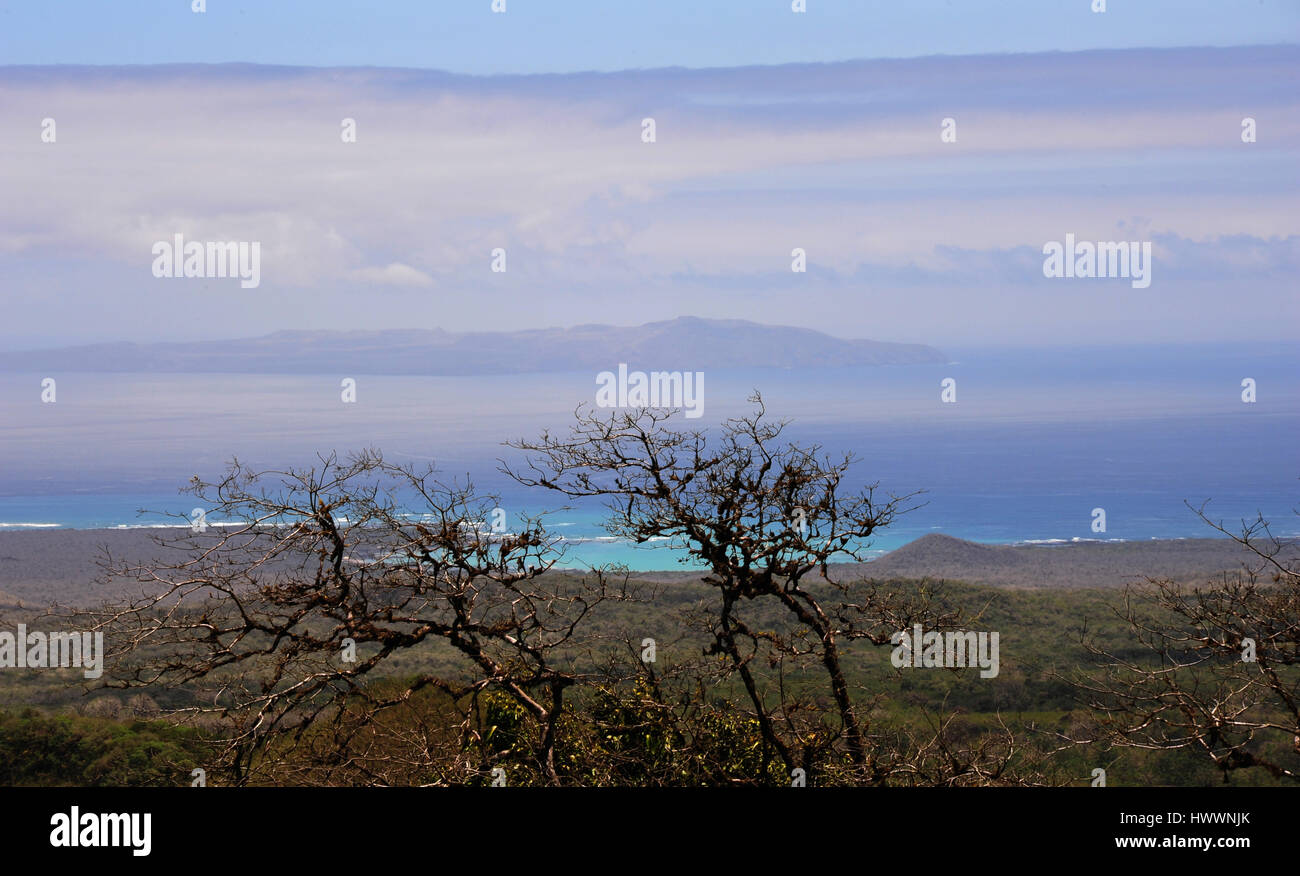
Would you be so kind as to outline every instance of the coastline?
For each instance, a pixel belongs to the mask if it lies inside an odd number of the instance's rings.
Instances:
[[[977,543],[933,533],[914,540],[867,563],[836,565],[841,575],[888,579],[929,579],[1018,588],[1118,588],[1149,575],[1189,582],[1209,582],[1225,573],[1239,572],[1252,556],[1229,538],[1196,538],[996,544]],[[145,562],[160,552],[155,539],[163,530],[150,527],[124,529],[29,528],[0,531],[0,605],[44,606],[51,603],[84,604],[117,597],[139,585],[97,583],[98,564],[107,551],[116,561]],[[632,571],[633,578],[669,583],[697,579],[701,572],[678,569]],[[1300,550],[1300,540],[1286,542]]]

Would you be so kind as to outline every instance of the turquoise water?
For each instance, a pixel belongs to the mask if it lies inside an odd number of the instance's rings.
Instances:
[[[903,517],[872,543],[878,553],[933,531],[989,543],[1096,538],[1132,540],[1213,535],[1185,504],[1211,500],[1210,513],[1229,522],[1262,512],[1282,535],[1300,535],[1299,505],[1300,349],[1168,348],[1051,351],[950,350],[951,365],[800,371],[760,370],[705,373],[705,417],[677,425],[708,428],[749,409],[744,399],[754,387],[763,390],[770,415],[791,418],[789,438],[859,455],[857,482],[900,493],[925,490],[925,506]],[[339,376],[71,374],[58,375],[58,403],[40,404],[40,375],[0,374],[0,531],[42,526],[82,528],[176,524],[196,505],[177,490],[192,474],[215,478],[232,454],[257,467],[310,464],[318,451],[379,447],[392,461],[435,462],[447,478],[472,479],[483,492],[496,493],[509,517],[555,509],[549,524],[566,539],[567,566],[622,562],[636,569],[675,568],[680,555],[662,547],[637,547],[608,538],[597,503],[569,505],[550,492],[523,489],[497,472],[498,459],[516,457],[501,441],[565,428],[577,403],[594,399],[594,373],[442,378],[358,376],[357,403],[339,402]],[[940,380],[957,380],[957,403],[940,403]],[[1240,383],[1247,376],[1257,381],[1257,402],[1242,403]],[[1106,508],[1107,532],[1091,532],[1094,507]],[[635,367],[686,368],[682,363],[631,363]]]

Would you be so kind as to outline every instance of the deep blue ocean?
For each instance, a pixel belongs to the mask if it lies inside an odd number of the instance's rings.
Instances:
[[[1208,502],[1210,515],[1229,523],[1263,514],[1278,535],[1300,535],[1300,345],[947,351],[951,364],[842,369],[705,371],[703,418],[673,420],[679,426],[715,428],[721,419],[749,411],[745,398],[761,389],[771,416],[789,419],[788,438],[858,455],[856,483],[879,482],[880,492],[923,492],[924,506],[902,517],[872,543],[876,551],[889,550],[932,531],[992,544],[1089,538],[1130,540],[1214,536],[1186,505]],[[557,509],[563,504],[554,494],[523,489],[497,472],[497,459],[518,457],[500,442],[566,428],[578,403],[595,399],[595,374],[585,372],[512,376],[437,378],[357,375],[357,403],[340,401],[342,373],[315,377],[229,374],[0,374],[0,531],[40,527],[93,528],[174,524],[196,504],[177,491],[192,475],[215,478],[233,455],[258,468],[310,464],[320,451],[379,447],[392,461],[435,462],[447,479],[471,479],[482,492],[497,494],[508,516]],[[568,540],[566,565],[623,562],[636,569],[676,568],[674,552],[608,540],[598,504],[561,509],[548,520]],[[42,377],[57,379],[57,402],[40,402]],[[941,403],[941,380],[956,380],[956,403]],[[1092,532],[1092,508],[1106,510],[1106,533]],[[1244,378],[1255,380],[1256,402],[1242,402]],[[688,368],[686,363],[632,363],[632,368]]]

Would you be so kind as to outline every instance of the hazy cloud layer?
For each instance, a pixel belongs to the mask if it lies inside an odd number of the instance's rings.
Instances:
[[[0,339],[8,348],[105,339],[157,340],[246,336],[287,328],[524,328],[597,322],[633,324],[687,314],[809,326],[838,335],[936,343],[1287,338],[1300,316],[1295,290],[1300,258],[1300,48],[1274,47],[947,58],[721,70],[475,78],[420,71],[257,67],[0,68],[0,255],[6,315]],[[1068,233],[1080,240],[1150,240],[1155,254],[1150,288],[1136,289],[1124,280],[1055,280],[1042,277],[1042,245]],[[261,287],[245,290],[233,279],[154,279],[150,246],[180,233],[187,239],[261,242]],[[789,271],[794,247],[807,250],[808,273]],[[1241,142],[1242,118],[1256,119],[1258,143]],[[944,117],[957,120],[957,143],[939,140]],[[492,250],[506,249],[507,272],[491,272]],[[341,142],[342,120],[355,119],[357,142]],[[655,118],[657,143],[641,142],[645,117]],[[40,140],[45,118],[55,119],[57,142]]]

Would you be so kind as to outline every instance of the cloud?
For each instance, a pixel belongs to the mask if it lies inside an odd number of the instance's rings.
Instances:
[[[351,277],[359,282],[387,286],[420,287],[430,287],[434,285],[433,279],[427,274],[403,263],[394,262],[382,267],[370,267],[351,271]]]
[[[841,334],[950,343],[985,338],[1036,340],[1054,329],[1079,341],[1079,307],[1020,277],[1048,239],[1130,239],[1137,233],[1157,242],[1157,273],[1206,291],[1234,284],[1243,315],[1209,319],[1204,308],[1167,312],[1160,330],[1189,338],[1246,337],[1283,328],[1244,316],[1284,305],[1294,285],[1294,242],[1300,231],[1300,89],[1295,88],[1300,48],[1146,50],[550,76],[467,77],[408,70],[334,70],[229,66],[138,68],[0,68],[0,108],[7,119],[34,119],[28,134],[10,134],[0,172],[0,267],[7,279],[9,333],[87,339],[244,335],[294,327],[390,327],[395,319],[356,288],[380,286],[403,324],[512,329],[596,321],[628,324],[692,313],[804,325]],[[150,281],[150,246],[179,233],[192,240],[261,241],[263,294],[228,301],[185,294],[194,287]],[[790,251],[798,245],[808,252],[809,274],[789,276]],[[1258,143],[1240,142],[1241,118],[1257,119]],[[56,118],[58,142],[41,142],[39,120]],[[957,143],[941,142],[940,121],[957,119]],[[657,120],[657,142],[641,142],[641,118]],[[509,272],[491,272],[491,252],[507,249]],[[343,119],[356,120],[356,143],[341,138]],[[423,291],[435,284],[449,293],[435,301]]]

